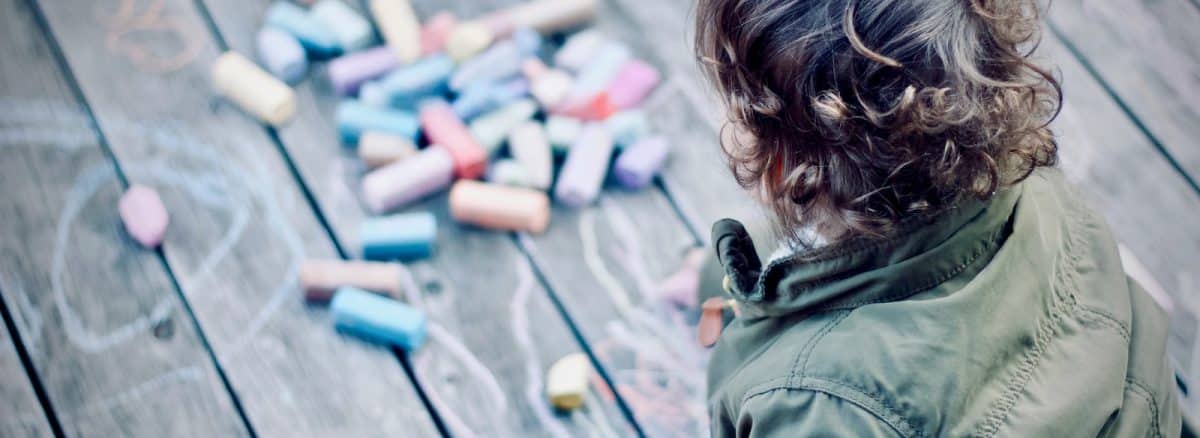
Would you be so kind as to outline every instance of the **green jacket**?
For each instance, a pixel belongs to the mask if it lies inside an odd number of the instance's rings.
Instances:
[[[1101,219],[1083,205],[1057,170],[1040,170],[1022,183],[999,193],[987,202],[969,201],[936,217],[911,219],[889,239],[852,239],[762,264],[741,225],[728,219],[714,226],[714,241],[730,293],[741,310],[720,336],[710,363],[708,389],[712,430],[714,437],[819,436],[1179,436],[1181,421],[1172,372],[1165,357],[1167,318],[1154,301],[1124,275],[1113,238]]]

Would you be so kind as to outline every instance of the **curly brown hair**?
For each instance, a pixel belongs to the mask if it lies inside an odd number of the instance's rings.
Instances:
[[[1058,147],[1048,126],[1061,107],[1061,89],[1055,76],[1028,59],[1040,38],[1039,11],[1036,0],[698,0],[695,43],[701,68],[724,102],[729,123],[722,129],[749,135],[723,135],[722,147],[741,186],[761,191],[782,235],[795,239],[803,226],[816,225],[828,237],[885,236],[902,220],[922,213],[935,214],[967,197],[988,199],[999,190],[1026,178],[1038,167],[1055,165]]]

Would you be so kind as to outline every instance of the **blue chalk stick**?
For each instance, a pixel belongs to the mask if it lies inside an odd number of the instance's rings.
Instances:
[[[367,259],[394,259],[398,258],[409,259],[429,256],[432,252],[437,230],[436,218],[430,212],[417,212],[367,219],[361,224],[359,236],[362,248],[363,257]]]
[[[462,120],[469,120],[528,95],[530,86],[527,80],[522,77],[518,76],[506,81],[498,82],[483,81],[472,84],[462,91],[452,105],[455,112]]]
[[[390,298],[372,293],[353,287],[343,286],[335,292],[330,305],[335,325],[339,329],[374,342],[400,346],[406,350],[411,350],[421,347],[426,337],[426,318],[424,313],[408,305]]]
[[[267,25],[280,29],[294,36],[309,52],[319,56],[333,56],[342,50],[335,34],[323,24],[316,20],[303,8],[285,0],[274,1],[267,11],[265,21]]]
[[[419,100],[432,95],[441,94],[446,91],[447,83],[455,68],[455,62],[447,55],[435,55],[420,60],[413,64],[401,68],[389,74],[377,82],[381,91],[387,96],[387,100],[391,106],[403,108],[413,108]]]
[[[336,114],[337,126],[343,141],[349,144],[356,144],[359,136],[366,131],[379,131],[405,137],[416,142],[419,126],[418,119],[412,113],[391,109],[374,107],[355,100],[347,100],[338,105]]]

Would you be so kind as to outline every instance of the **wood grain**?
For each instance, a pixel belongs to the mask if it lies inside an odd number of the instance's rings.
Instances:
[[[40,3],[104,135],[130,180],[158,187],[173,220],[164,245],[165,255],[256,432],[265,436],[322,435],[436,434],[434,428],[403,369],[389,350],[346,339],[335,332],[325,310],[307,308],[296,285],[296,267],[306,257],[337,257],[333,248],[276,148],[263,129],[229,104],[214,98],[209,85],[208,70],[218,51],[192,1],[164,1],[159,9],[130,2],[123,5],[114,0],[100,2],[48,1]],[[162,68],[166,61],[189,53],[175,70]]]
[[[0,419],[0,436],[11,437],[40,437],[53,435],[46,414],[39,404],[31,381],[32,377],[25,370],[18,355],[15,344],[16,340],[10,334],[6,326],[0,326],[0,409],[6,413],[5,418]]]
[[[625,436],[631,430],[612,400],[594,394],[586,411],[568,416],[553,413],[541,392],[542,378],[554,360],[582,349],[534,276],[533,271],[508,234],[457,225],[449,217],[443,193],[408,210],[431,210],[438,214],[440,231],[434,258],[410,265],[422,292],[409,300],[420,304],[443,335],[411,355],[419,382],[452,434],[465,436],[478,434],[525,435],[551,435],[561,432],[571,435],[614,432]],[[358,200],[359,184],[364,169],[351,148],[342,146],[336,134],[333,113],[339,99],[334,96],[321,62],[296,89],[300,99],[297,121],[278,131],[284,146],[346,253],[354,258],[361,254],[357,233],[360,222],[370,215]],[[259,17],[269,3],[210,0],[204,2],[229,45],[241,52],[251,51]],[[496,3],[462,2],[447,6],[433,2],[414,2],[419,15],[425,18],[444,6],[465,17],[481,14]]]
[[[64,432],[70,435],[127,436],[131,435],[234,436],[247,433],[157,254],[140,248],[123,230],[115,208],[123,187],[54,59],[49,46],[26,2],[0,0],[0,55],[6,60],[0,67],[0,133],[0,184],[6,191],[0,198],[0,236],[0,292]],[[27,433],[50,435],[44,414],[30,392],[33,409],[6,410],[0,421],[0,435]],[[4,388],[17,384],[11,378],[27,379],[16,356],[4,353]],[[6,388],[6,402],[21,400]],[[12,353],[7,332],[2,347]]]
[[[1067,0],[1052,2],[1048,20],[1094,69],[1099,76],[1190,176],[1193,181],[1200,181],[1200,148],[1196,147],[1200,132],[1200,25],[1200,10],[1185,0],[1114,0],[1102,1]]]

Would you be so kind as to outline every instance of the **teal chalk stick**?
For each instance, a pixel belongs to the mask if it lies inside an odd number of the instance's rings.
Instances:
[[[279,0],[273,3],[267,10],[265,20],[266,24],[284,31],[295,37],[305,49],[317,56],[331,56],[340,52],[341,48],[336,36],[331,30],[310,15],[304,8],[283,0]]]
[[[416,142],[419,126],[418,121],[415,115],[405,111],[374,107],[355,100],[347,100],[338,105],[336,114],[337,126],[342,139],[348,144],[355,145],[360,135],[367,131],[376,131],[388,133],[407,138]]]
[[[363,222],[360,229],[360,240],[364,258],[373,260],[388,259],[409,259],[425,257],[431,255],[436,237],[436,219],[432,213],[426,212],[408,213],[368,219]]]
[[[354,287],[344,286],[336,291],[330,304],[335,326],[339,330],[358,336],[373,342],[399,346],[407,350],[414,350],[422,345],[426,337],[426,318],[423,312],[406,304],[381,295],[374,294]]]

